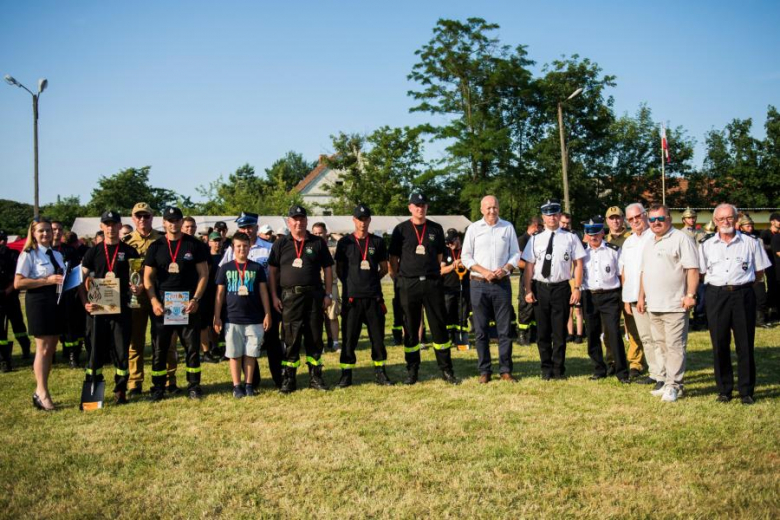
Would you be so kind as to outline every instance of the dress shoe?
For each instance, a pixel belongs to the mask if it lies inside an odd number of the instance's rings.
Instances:
[[[594,381],[604,379],[607,377],[603,375],[601,375],[595,374],[591,376],[590,375],[589,380]]]
[[[506,372],[501,374],[500,377],[501,380],[504,381],[515,383],[519,382],[518,381],[511,373]]]
[[[116,391],[118,392],[114,392],[114,404],[119,405],[127,404],[128,402],[125,391]]]
[[[741,397],[741,403],[744,405],[752,405],[756,402],[755,401],[752,396],[745,396]]]
[[[719,394],[716,400],[717,402],[722,403],[727,403],[731,401],[732,400],[732,396],[728,394]]]
[[[42,399],[35,393],[32,398],[33,404],[36,409],[43,411],[50,412],[54,410],[53,404],[51,407],[47,407],[44,403]]]
[[[479,383],[482,384],[486,384],[490,382],[491,380],[491,374],[485,373],[484,374],[480,374],[479,379]]]
[[[191,388],[188,393],[188,395],[189,399],[196,400],[200,400],[203,398],[203,394],[202,389],[198,386]]]
[[[452,370],[446,370],[442,371],[442,379],[446,382],[453,385],[457,385],[461,383],[460,382],[455,376]]]

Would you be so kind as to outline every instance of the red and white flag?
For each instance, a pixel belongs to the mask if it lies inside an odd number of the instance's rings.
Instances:
[[[670,163],[670,156],[668,146],[666,131],[664,124],[662,122],[660,134],[661,138],[662,153],[666,159],[667,164]]]

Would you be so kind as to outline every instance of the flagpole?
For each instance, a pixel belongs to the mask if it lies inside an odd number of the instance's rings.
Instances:
[[[662,144],[661,149],[661,162],[662,182],[662,204],[666,205],[665,204],[665,152]]]

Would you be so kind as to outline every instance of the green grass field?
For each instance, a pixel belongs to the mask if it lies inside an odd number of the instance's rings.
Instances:
[[[227,362],[203,367],[204,401],[194,403],[182,395],[154,405],[143,399],[89,413],[78,412],[83,372],[55,364],[50,387],[59,411],[46,415],[30,405],[35,383],[28,365],[20,365],[16,348],[17,371],[0,375],[0,518],[190,518],[194,517],[371,518],[494,518],[622,517],[651,518],[777,518],[780,514],[780,328],[756,332],[758,383],[755,406],[716,403],[710,344],[706,333],[691,333],[684,398],[670,405],[650,396],[647,386],[588,381],[592,369],[583,345],[568,345],[568,381],[541,382],[536,347],[515,347],[514,363],[520,383],[477,384],[476,351],[454,352],[456,372],[464,384],[453,388],[439,380],[432,350],[423,353],[422,381],[414,387],[381,388],[373,384],[369,349],[361,344],[355,387],[323,393],[305,389],[285,397],[273,390],[264,359],[260,360],[264,386],[258,397],[238,401],[231,397]],[[405,373],[402,348],[390,346],[389,375],[398,383]],[[339,379],[338,356],[325,354],[326,379],[332,386]],[[299,386],[306,387],[308,376],[299,376]]]

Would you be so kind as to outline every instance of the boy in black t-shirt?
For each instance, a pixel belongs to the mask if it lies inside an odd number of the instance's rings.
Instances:
[[[86,327],[86,344],[88,353],[95,347],[94,364],[92,355],[88,356],[86,375],[86,382],[103,381],[102,368],[104,363],[110,359],[115,365],[115,381],[114,396],[115,404],[127,404],[126,392],[129,374],[128,365],[128,358],[131,333],[131,310],[128,306],[131,293],[136,295],[141,294],[143,287],[130,284],[129,259],[139,258],[137,251],[119,240],[119,231],[121,227],[121,216],[115,211],[105,211],[101,217],[101,229],[104,233],[105,241],[87,250],[81,263],[82,275],[86,283],[79,288],[80,300],[87,312]],[[99,306],[88,301],[87,294],[93,282],[92,278],[101,280],[115,278],[119,280],[120,304],[119,313],[91,315],[99,310]]]
[[[443,282],[444,298],[447,328],[450,333],[450,340],[459,348],[468,349],[468,326],[467,322],[470,310],[470,297],[469,274],[460,258],[462,250],[461,239],[457,231],[451,228],[446,231],[445,240],[448,249],[441,262],[441,271]],[[457,272],[458,268],[462,272],[463,279],[461,280]]]
[[[260,350],[264,334],[271,326],[270,304],[264,269],[262,265],[247,258],[250,246],[250,237],[244,233],[238,232],[231,238],[235,259],[221,266],[216,277],[217,290],[213,321],[215,330],[219,334],[223,328],[222,315],[223,303],[227,306],[225,325],[226,355],[230,360],[230,367],[233,384],[233,394],[236,399],[254,395],[253,383],[256,358],[260,356]],[[241,386],[241,377],[242,367],[246,378],[245,385]]]
[[[177,331],[186,352],[186,367],[189,395],[190,399],[199,399],[203,396],[200,384],[201,369],[200,364],[200,329],[197,315],[200,300],[206,291],[208,272],[208,259],[201,242],[181,231],[183,214],[178,208],[171,207],[164,209],[163,216],[166,234],[150,245],[145,257],[144,286],[151,302],[154,315],[153,322],[156,332],[153,336],[153,359],[151,400],[156,401],[164,399],[164,389],[167,377],[167,367],[166,360],[173,333]],[[164,306],[166,292],[175,293],[185,293],[189,299],[184,310],[188,318],[187,325],[165,325],[164,318],[166,310]]]

